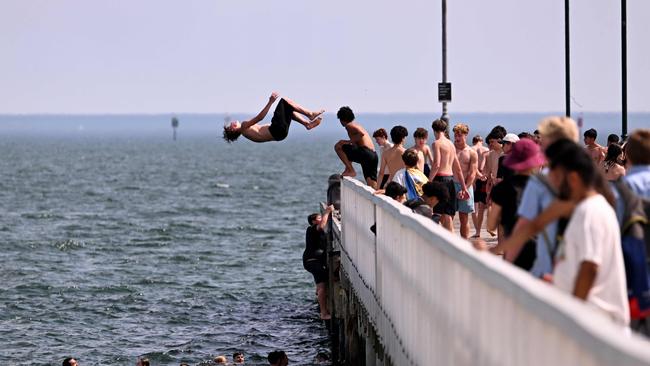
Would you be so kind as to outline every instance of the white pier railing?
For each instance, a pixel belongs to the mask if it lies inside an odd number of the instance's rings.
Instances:
[[[595,310],[490,254],[475,251],[468,242],[454,235],[384,196],[374,196],[369,188],[355,180],[345,178],[342,184],[341,206],[342,220],[342,267],[352,284],[353,289],[368,313],[386,353],[396,365],[650,365],[650,342],[615,324]],[[376,237],[369,229],[376,222]]]

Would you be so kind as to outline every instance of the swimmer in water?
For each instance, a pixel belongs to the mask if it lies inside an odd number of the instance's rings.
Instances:
[[[224,125],[223,137],[225,141],[230,143],[238,139],[241,135],[254,142],[282,141],[287,137],[289,128],[292,120],[300,123],[308,130],[315,128],[322,122],[322,116],[324,110],[316,111],[312,111],[305,108],[290,99],[285,98],[281,98],[276,107],[270,124],[257,124],[265,118],[274,102],[279,98],[279,94],[273,91],[266,105],[258,115],[249,120],[241,122],[237,121]]]

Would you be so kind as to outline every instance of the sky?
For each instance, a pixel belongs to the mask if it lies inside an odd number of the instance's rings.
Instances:
[[[324,108],[331,112],[345,104],[357,111],[380,113],[405,112],[421,113],[441,110],[437,98],[437,84],[441,79],[441,0],[272,1],[144,0],[1,0],[0,11],[0,114],[248,113],[256,113],[274,89],[311,109]],[[450,112],[527,112],[564,110],[564,1],[560,0],[528,1],[513,0],[450,0],[448,6],[448,78],[454,87]],[[571,0],[572,109],[576,112],[621,111],[620,0]],[[628,0],[628,110],[645,113],[650,109],[650,0]]]

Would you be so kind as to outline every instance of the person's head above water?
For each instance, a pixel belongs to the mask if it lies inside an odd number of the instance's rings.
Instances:
[[[245,359],[244,360],[244,356],[242,352],[235,352],[233,355],[233,362],[236,364],[243,364]]]
[[[349,106],[342,106],[337,113],[337,117],[340,121],[343,126],[347,125],[349,123],[354,121],[355,120],[355,116],[352,110]]]
[[[284,366],[288,365],[288,358],[285,352],[283,351],[274,351],[269,353],[267,358],[270,365],[273,366]]]
[[[235,120],[235,121],[225,124],[223,128],[223,138],[226,142],[230,143],[237,140],[238,138],[241,134],[241,124],[239,121]]]

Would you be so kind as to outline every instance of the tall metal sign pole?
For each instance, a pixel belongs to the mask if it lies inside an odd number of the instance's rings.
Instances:
[[[567,117],[571,117],[570,96],[570,44],[569,29],[570,31],[569,22],[569,0],[565,0],[565,113]]]
[[[442,83],[438,83],[438,96],[439,102],[442,102],[442,114],[441,119],[449,122],[449,119],[447,103],[451,101],[451,84],[447,82],[447,53],[446,20],[446,15],[447,11],[446,0],[442,0]]]
[[[622,64],[622,129],[621,136],[624,141],[627,137],[628,130],[627,121],[627,59],[626,24],[626,0],[621,0],[621,42]]]

